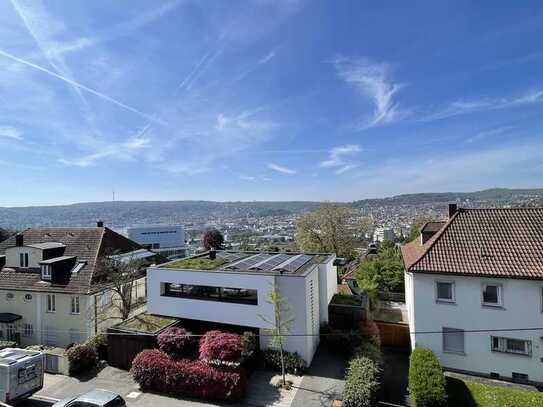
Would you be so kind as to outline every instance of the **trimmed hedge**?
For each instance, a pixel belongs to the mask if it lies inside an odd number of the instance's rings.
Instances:
[[[343,396],[343,407],[368,407],[374,405],[376,398],[377,391],[379,390],[380,384],[379,378],[380,370],[376,363],[368,357],[362,356],[358,356],[351,360],[346,372],[344,393]]]
[[[67,356],[69,361],[69,371],[70,375],[78,375],[87,372],[96,367],[98,360],[98,356],[95,350],[91,346],[85,345],[74,345],[66,351]]]
[[[356,348],[353,353],[355,357],[363,356],[368,358],[375,362],[377,366],[383,366],[383,357],[382,352],[379,346],[372,342],[364,342]]]
[[[244,347],[240,335],[230,333],[226,333],[215,330],[206,333],[201,339],[199,349],[199,358],[205,361],[240,362]]]
[[[185,329],[176,327],[171,327],[166,329],[158,335],[157,340],[158,346],[161,351],[173,357],[181,358],[192,355],[195,351],[196,343],[190,332],[187,332]]]
[[[445,406],[447,401],[446,382],[441,366],[436,356],[431,350],[422,348],[417,348],[412,353],[410,357],[409,382],[409,389],[412,405],[418,407],[432,407]]]
[[[206,400],[227,401],[231,402],[239,401],[243,398],[247,384],[244,369],[230,370],[221,370],[202,361],[194,361],[186,359],[176,360],[159,350],[145,350],[138,354],[133,362],[131,372],[134,379],[140,386],[142,390],[149,390],[176,396],[192,397]]]
[[[304,373],[307,369],[307,364],[304,359],[299,356],[298,353],[293,353],[285,351],[283,353],[285,364],[285,368],[286,372],[291,374],[300,375]],[[272,370],[281,371],[281,359],[280,350],[268,349],[263,352],[264,361],[265,367]]]

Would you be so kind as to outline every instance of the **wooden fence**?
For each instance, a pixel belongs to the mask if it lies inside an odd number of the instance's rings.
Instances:
[[[410,341],[409,328],[407,324],[388,323],[376,321],[378,327],[380,332],[382,346],[386,346],[398,348],[403,349],[410,349]]]

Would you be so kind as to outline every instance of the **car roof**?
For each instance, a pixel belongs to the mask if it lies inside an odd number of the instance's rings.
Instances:
[[[118,394],[110,391],[99,389],[95,389],[84,394],[76,398],[76,400],[81,401],[87,401],[98,402],[104,404],[118,397]]]

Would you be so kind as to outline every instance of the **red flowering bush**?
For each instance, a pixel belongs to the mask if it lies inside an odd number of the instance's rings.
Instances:
[[[142,390],[149,390],[176,396],[185,396],[208,400],[227,401],[231,402],[239,401],[243,398],[246,387],[246,375],[242,369],[224,371],[209,365],[203,361],[194,361],[186,359],[176,360],[158,350],[144,350],[136,356],[133,362],[131,372],[134,379],[140,386]]]
[[[362,338],[374,343],[375,345],[380,346],[381,344],[380,332],[378,327],[376,323],[372,320],[365,319],[360,322],[359,327],[360,333]]]
[[[157,342],[160,350],[173,357],[186,357],[192,355],[195,350],[195,343],[194,339],[191,335],[191,333],[182,328],[174,327],[168,328],[158,335]]]
[[[201,360],[208,361],[235,362],[239,362],[241,358],[244,348],[241,336],[236,334],[220,332],[220,331],[208,331],[200,340],[199,355]]]

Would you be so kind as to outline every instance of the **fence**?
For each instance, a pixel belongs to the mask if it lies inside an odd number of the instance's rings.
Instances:
[[[408,325],[403,324],[391,323],[379,322],[375,321],[380,331],[381,343],[383,346],[387,346],[404,349],[410,349],[410,340],[409,329]]]

